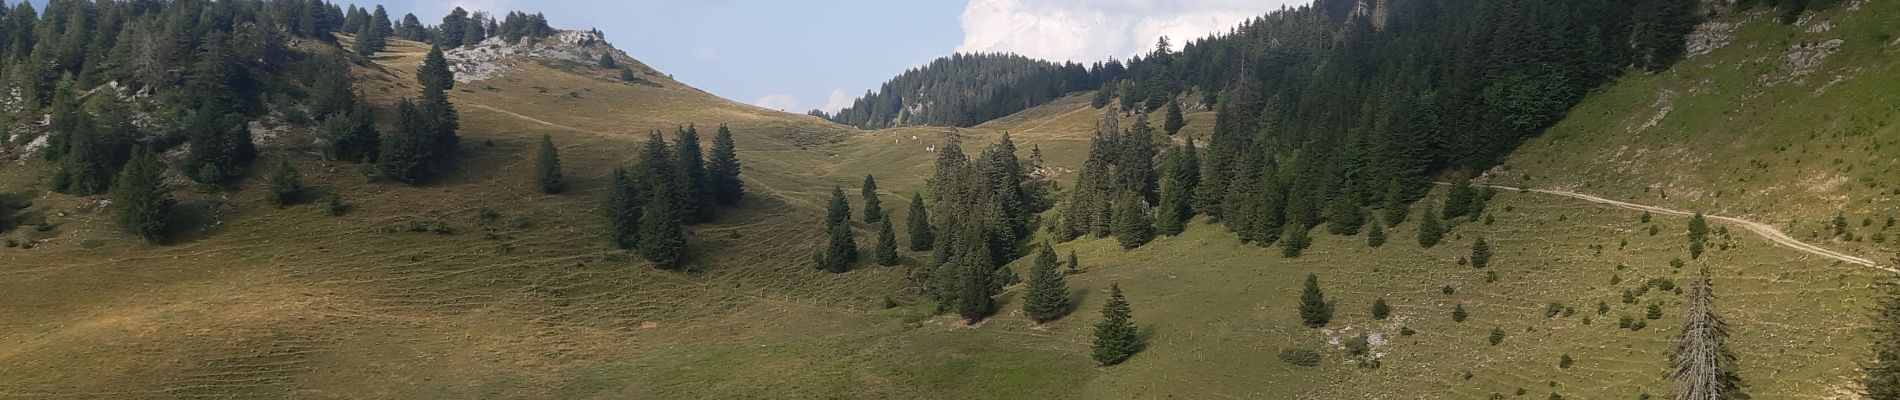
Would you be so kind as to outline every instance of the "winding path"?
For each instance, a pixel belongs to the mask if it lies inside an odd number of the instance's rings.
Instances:
[[[1733,217],[1714,215],[1704,215],[1708,219],[1727,222],[1744,228],[1774,243],[1797,250],[1849,263],[1855,264],[1900,274],[1900,270],[1863,258],[1850,255],[1801,241],[1767,224]],[[1543,194],[1560,196],[1629,209],[1669,215],[1685,216],[1694,215],[1691,212],[1613,200],[1587,194],[1556,190],[1530,189],[1493,185],[1477,185],[1472,186],[1488,187],[1504,190],[1518,190]]]

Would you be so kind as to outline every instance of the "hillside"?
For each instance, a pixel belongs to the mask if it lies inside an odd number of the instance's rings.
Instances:
[[[1628,77],[1591,95],[1548,133],[1529,142],[1500,168],[1488,172],[1486,180],[1497,184],[1572,189],[1618,199],[1748,218],[1767,223],[1804,240],[1827,243],[1875,259],[1884,259],[1900,229],[1888,221],[1900,214],[1900,188],[1891,177],[1900,174],[1900,159],[1888,156],[1900,141],[1894,77],[1896,65],[1889,60],[1900,48],[1893,27],[1900,23],[1900,11],[1858,0],[1806,16],[1793,25],[1775,24],[1773,12],[1756,12],[1703,24],[1695,35],[1708,43],[1690,54],[1680,67],[1661,73]],[[1837,215],[1847,222],[1844,236],[1833,224]]]
[[[816,305],[872,305],[901,275],[871,271],[841,279],[804,266],[808,219],[817,219],[816,195],[830,184],[817,179],[837,163],[811,154],[849,135],[844,128],[813,118],[733,103],[666,79],[657,85],[622,83],[608,72],[559,63],[527,60],[503,77],[464,84],[452,94],[464,124],[460,166],[442,182],[415,188],[365,180],[361,165],[322,160],[302,139],[266,147],[260,166],[288,159],[318,191],[339,193],[352,209],[342,217],[329,217],[315,205],[278,209],[263,202],[262,185],[246,184],[230,191],[199,189],[181,181],[172,183],[196,226],[173,246],[151,246],[118,233],[97,199],[44,192],[47,169],[37,162],[9,163],[0,185],[32,199],[25,214],[51,228],[9,230],[8,239],[34,241],[30,249],[6,248],[4,318],[5,395],[61,396],[364,397],[546,397],[560,381],[558,372],[647,349],[645,343],[692,338],[747,322],[741,315],[803,313],[860,322],[864,317]],[[601,238],[598,193],[611,166],[628,163],[645,133],[691,123],[733,126],[752,196],[742,208],[694,231],[697,256],[690,274],[665,273],[642,267]],[[414,90],[413,72],[426,45],[396,40],[372,67],[357,70],[372,102],[385,106]],[[560,142],[572,192],[558,197],[531,194],[528,160],[541,133]],[[447,234],[407,232],[414,226],[446,226]],[[685,330],[690,320],[713,317],[722,322]],[[109,357],[111,363],[71,362]],[[261,182],[261,170],[245,179]]]
[[[1066,200],[1089,156],[1091,133],[1107,110],[1090,107],[1092,91],[1074,93],[967,128],[915,126],[865,130],[725,100],[672,79],[587,31],[563,31],[522,48],[492,41],[448,52],[459,78],[451,97],[463,124],[457,166],[438,182],[413,187],[374,178],[369,166],[322,158],[309,128],[284,127],[265,142],[258,164],[229,189],[194,185],[174,171],[169,180],[194,226],[173,244],[149,245],[114,228],[102,198],[52,193],[47,163],[9,159],[0,164],[0,192],[30,201],[22,226],[0,235],[32,246],[0,248],[0,398],[718,398],[722,399],[1211,398],[1633,398],[1674,393],[1663,373],[1688,298],[1680,292],[1699,268],[1708,267],[1749,394],[1756,398],[1852,398],[1876,281],[1887,273],[1775,244],[1719,219],[1710,252],[1690,260],[1686,217],[1639,212],[1541,192],[1498,190],[1481,215],[1450,219],[1444,242],[1421,248],[1418,216],[1386,228],[1387,244],[1313,230],[1314,245],[1294,259],[1279,248],[1240,243],[1226,227],[1201,220],[1181,234],[1126,251],[1114,239],[1089,237],[1055,245],[1059,254],[1077,253],[1082,268],[1067,278],[1071,313],[1040,325],[1021,313],[1025,285],[1004,287],[998,314],[972,326],[913,293],[908,278],[932,253],[904,251],[901,266],[860,265],[842,275],[815,270],[810,256],[823,247],[825,200],[837,185],[858,208],[857,185],[866,174],[878,178],[882,207],[904,222],[910,195],[923,190],[943,141],[955,134],[970,155],[1009,134],[1025,160],[1035,147]],[[1900,8],[1872,2],[1838,6],[1790,27],[1761,12],[1722,17],[1734,39],[1662,73],[1625,75],[1583,97],[1582,103],[1480,180],[1505,186],[1574,191],[1641,203],[1770,221],[1805,241],[1874,258],[1892,243],[1830,241],[1803,233],[1832,215],[1875,216],[1892,211],[1895,159],[1877,156],[1895,141],[1890,35]],[[712,222],[688,228],[692,255],[684,271],[660,271],[610,243],[600,211],[613,167],[634,164],[646,134],[688,124],[733,128],[748,196]],[[352,72],[387,124],[395,103],[413,94],[427,43],[394,39]],[[1124,364],[1101,368],[1089,356],[1098,311],[1112,283],[1125,290],[1146,347]],[[290,161],[318,193],[339,193],[351,210],[331,217],[320,203],[279,208],[266,203],[265,166]],[[570,190],[546,196],[532,189],[535,147],[544,133],[558,145]],[[1844,39],[1805,79],[1773,80],[1790,45]],[[1336,314],[1323,328],[1304,328],[1296,311],[1304,276],[1316,274]],[[1219,111],[1190,106],[1182,134],[1209,143]],[[1448,190],[1432,185],[1406,208],[1415,216],[1439,212]],[[1479,237],[1496,251],[1485,269],[1467,263]],[[631,81],[590,62],[603,53],[635,72]],[[852,219],[859,248],[868,250],[878,227]],[[1367,356],[1351,355],[1346,341],[1370,333]],[[1369,315],[1375,298],[1393,306],[1389,319]],[[1789,182],[1835,182],[1819,189],[1791,190]],[[1319,355],[1311,364],[1287,355],[1307,351]],[[1031,259],[1008,264],[1025,277]],[[1623,316],[1644,327],[1618,327]]]

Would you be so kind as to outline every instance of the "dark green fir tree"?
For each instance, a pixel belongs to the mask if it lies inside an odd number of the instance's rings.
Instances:
[[[553,143],[550,135],[544,134],[539,146],[536,162],[536,183],[540,191],[545,194],[557,194],[565,189],[565,181],[557,149]]]
[[[174,201],[164,181],[164,165],[154,152],[141,147],[133,152],[133,156],[119,173],[112,186],[112,198],[116,221],[121,229],[151,243],[158,243],[164,240],[172,219],[172,208]]]
[[[1023,309],[1026,315],[1038,323],[1044,323],[1060,317],[1067,310],[1067,288],[1063,274],[1058,271],[1060,260],[1049,243],[1045,242],[1040,247],[1028,274],[1027,293],[1024,298]]]
[[[1096,325],[1094,341],[1092,347],[1092,358],[1099,364],[1104,366],[1115,365],[1127,360],[1142,347],[1137,328],[1131,319],[1131,309],[1118,284],[1112,284],[1110,294],[1101,311],[1101,319]]]

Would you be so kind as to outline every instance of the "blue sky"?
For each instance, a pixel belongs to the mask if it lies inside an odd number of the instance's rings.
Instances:
[[[1171,36],[1178,47],[1190,39],[1226,31],[1244,20],[1290,4],[1304,4],[1311,0],[834,0],[812,1],[754,0],[396,0],[382,2],[396,18],[409,11],[431,25],[454,6],[500,13],[516,10],[545,13],[557,29],[600,28],[614,45],[678,80],[732,100],[796,112],[817,108],[833,111],[904,70],[956,52],[1012,52],[1055,61],[1091,62],[1147,52],[1159,36]]]

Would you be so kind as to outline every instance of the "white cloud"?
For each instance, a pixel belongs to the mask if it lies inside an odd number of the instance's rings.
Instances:
[[[850,106],[856,98],[848,94],[841,89],[834,89],[829,95],[827,102],[819,109],[829,113],[835,113],[843,108]]]
[[[753,102],[753,105],[766,108],[771,109],[793,112],[800,112],[799,106],[800,104],[796,98],[788,94],[774,94],[761,97]]]
[[[957,48],[957,52],[1011,52],[1047,60],[1087,62],[1101,60],[1111,56],[1122,58],[1152,50],[1156,38],[1169,36],[1177,51],[1186,42],[1218,32],[1224,32],[1244,21],[1285,5],[1307,4],[1306,0],[970,0],[960,19],[965,39]]]

